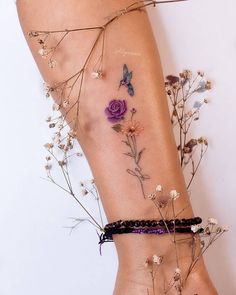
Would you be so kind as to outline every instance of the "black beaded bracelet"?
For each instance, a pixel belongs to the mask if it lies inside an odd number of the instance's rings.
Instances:
[[[148,227],[163,226],[167,227],[175,225],[176,226],[187,226],[196,225],[202,223],[202,219],[199,217],[193,217],[195,218],[184,219],[186,218],[181,219],[177,219],[163,220],[164,219],[158,220],[120,220],[107,224],[104,229],[105,231],[116,228],[115,229],[128,227],[131,228]]]

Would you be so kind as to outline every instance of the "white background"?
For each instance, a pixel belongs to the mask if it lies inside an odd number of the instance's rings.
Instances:
[[[41,179],[45,174],[43,167],[45,152],[43,145],[49,138],[49,132],[44,120],[49,112],[49,105],[42,94],[42,81],[22,35],[13,1],[0,0],[0,28],[1,32],[0,59],[1,107],[0,126],[1,130],[0,163],[0,295],[54,295],[111,294],[114,284],[117,262],[113,244],[105,244],[102,257],[98,252],[96,231],[85,223],[69,236],[69,230],[63,227],[71,225],[70,216],[77,217],[83,215],[75,203],[55,186]],[[165,74],[177,73],[184,68],[189,68],[194,71],[200,69],[205,71],[214,84],[214,89],[208,96],[211,102],[204,110],[194,132],[196,136],[205,135],[210,141],[210,148],[193,186],[193,202],[196,213],[206,218],[212,216],[217,217],[220,223],[229,225],[231,230],[212,247],[206,256],[206,260],[210,274],[218,289],[220,295],[236,295],[236,261],[235,257],[236,241],[236,198],[236,142],[235,138],[236,120],[236,20],[235,16],[236,4],[234,0],[191,0],[187,3],[166,5],[149,10],[159,48]],[[84,171],[78,178],[89,178],[91,174],[86,161],[81,159],[80,168]]]

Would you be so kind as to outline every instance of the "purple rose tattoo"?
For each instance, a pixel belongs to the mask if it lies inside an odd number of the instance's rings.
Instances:
[[[125,100],[120,100],[114,99],[110,101],[108,107],[106,107],[105,112],[106,115],[108,120],[113,123],[117,122],[123,119],[124,119],[124,114],[126,113],[127,109],[127,104]]]

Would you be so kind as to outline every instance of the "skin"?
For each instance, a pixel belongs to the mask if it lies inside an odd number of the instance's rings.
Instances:
[[[105,75],[101,80],[91,79],[90,74],[95,60],[93,56],[85,72],[80,107],[80,125],[77,131],[77,138],[86,156],[90,166],[109,222],[121,219],[159,219],[160,215],[151,201],[143,198],[138,182],[135,178],[127,174],[126,169],[130,167],[130,159],[122,154],[125,150],[120,135],[111,129],[111,124],[106,118],[104,111],[110,100],[114,98],[127,99],[129,108],[134,107],[138,110],[135,118],[142,123],[144,129],[137,139],[139,146],[147,148],[142,158],[142,167],[152,178],[145,183],[145,191],[152,192],[157,184],[161,184],[167,192],[172,189],[176,189],[182,196],[175,201],[176,212],[187,206],[180,218],[193,217],[193,212],[190,204],[182,171],[180,166],[172,129],[165,92],[163,75],[159,55],[147,14],[143,12],[134,12],[118,19],[107,29],[104,61]],[[27,41],[40,71],[45,81],[50,84],[61,81],[77,71],[81,66],[96,35],[96,32],[74,33],[68,36],[65,42],[61,44],[56,56],[59,65],[54,69],[50,69],[44,59],[38,54],[39,46],[34,40],[28,38],[27,32],[31,30],[52,30],[100,25],[104,23],[104,17],[134,2],[123,0],[118,1],[104,0],[83,1],[71,0],[62,1],[56,0],[18,0],[17,6],[20,22]],[[149,287],[149,295],[163,294],[162,289],[164,278],[173,276],[173,271],[176,267],[174,246],[169,236],[139,235],[128,234],[114,236],[115,243],[119,260],[119,267],[113,295],[131,295],[146,294]],[[183,295],[213,295],[217,293],[210,280],[202,259],[201,259],[192,272],[183,291]],[[147,257],[151,258],[153,254],[165,256],[165,264],[160,271],[153,290],[149,271],[143,266]],[[126,88],[122,86],[119,91],[117,86],[121,78],[122,68],[125,62],[134,73],[133,82],[135,90],[135,97],[129,97]],[[178,246],[180,268],[183,274],[187,271],[191,253],[191,247],[186,243]],[[68,118],[69,122],[76,114],[72,112]],[[177,294],[174,290],[167,294]],[[55,102],[59,99],[54,95]],[[125,50],[129,54],[122,54]]]

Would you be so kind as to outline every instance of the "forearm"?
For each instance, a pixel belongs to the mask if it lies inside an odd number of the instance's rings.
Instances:
[[[88,63],[85,62],[92,45],[96,39],[97,33],[93,31],[71,34],[58,50],[57,55],[58,64],[56,69],[50,69],[45,61],[37,54],[38,46],[28,39],[30,47],[45,81],[50,84],[64,80],[79,69],[84,67],[83,84],[80,100],[79,125],[77,132],[77,137],[89,162],[108,220],[113,221],[120,219],[161,219],[160,213],[148,197],[155,189],[158,184],[162,185],[166,196],[170,190],[175,189],[179,192],[181,197],[175,201],[175,209],[177,213],[186,208],[179,217],[189,217],[193,215],[177,153],[169,115],[160,60],[158,52],[146,12],[134,11],[119,18],[106,28],[104,62],[104,74],[102,79],[91,79],[91,73],[99,53],[91,55]],[[18,10],[22,26],[25,33],[33,29],[40,30],[53,30],[102,25],[106,23],[104,17],[129,5],[134,1],[79,1],[73,0],[64,2],[55,0],[51,1],[31,1],[18,0]],[[114,237],[118,251],[121,271],[126,273],[139,267],[146,258],[157,252],[168,255],[171,261],[174,254],[169,237],[158,238],[154,236],[143,236],[121,235]],[[126,119],[130,117],[130,110],[135,107],[134,119],[138,121],[143,128],[135,138],[137,150],[143,150],[139,162],[125,153],[134,147],[123,142],[127,140],[126,132],[116,132],[112,127],[116,123],[110,121],[104,110],[112,99],[125,100],[127,105]],[[118,87],[122,76],[122,70],[125,63],[133,73],[132,82],[135,92],[133,97],[129,94],[125,86]],[[140,172],[149,177],[143,180],[127,171],[134,171],[137,166]],[[69,123],[77,114],[75,110],[67,118]],[[169,211],[169,217],[173,218],[173,212]],[[139,274],[133,276],[139,280]],[[54,96],[57,102],[58,97]]]

